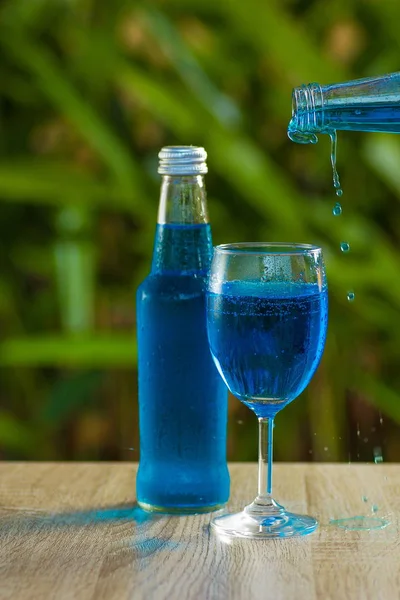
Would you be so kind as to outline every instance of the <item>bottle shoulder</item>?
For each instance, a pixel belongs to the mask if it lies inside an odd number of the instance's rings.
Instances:
[[[146,295],[164,295],[169,297],[174,296],[179,296],[183,294],[196,295],[205,293],[207,284],[207,276],[201,273],[197,274],[196,273],[188,275],[181,274],[155,273],[150,273],[137,288],[137,298],[139,299]]]

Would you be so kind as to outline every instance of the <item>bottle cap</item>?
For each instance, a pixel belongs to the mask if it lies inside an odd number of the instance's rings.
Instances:
[[[158,173],[164,175],[200,175],[209,172],[206,164],[207,154],[204,148],[193,146],[167,146],[162,148],[158,155],[159,159],[159,164]]]

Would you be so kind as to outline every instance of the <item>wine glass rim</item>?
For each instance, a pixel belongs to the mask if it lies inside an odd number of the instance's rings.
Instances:
[[[229,254],[267,254],[282,255],[301,254],[316,253],[321,252],[321,247],[316,245],[300,243],[268,242],[239,242],[237,243],[230,243],[218,245],[215,248],[216,251]]]

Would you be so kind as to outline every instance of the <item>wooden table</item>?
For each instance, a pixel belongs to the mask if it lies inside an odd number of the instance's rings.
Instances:
[[[291,510],[306,512],[319,518],[320,526],[317,532],[303,538],[265,541],[235,540],[229,544],[221,541],[208,530],[210,515],[175,517],[148,515],[135,506],[135,465],[128,463],[111,464],[107,463],[0,463],[0,599],[142,600],[263,599],[324,599],[394,600],[400,598],[400,546],[399,529],[400,465],[276,464],[275,469],[275,497]],[[238,509],[254,497],[257,465],[245,463],[230,464],[232,483],[231,509]],[[371,514],[374,504],[378,510],[375,515],[387,518],[392,523],[385,529],[370,531],[345,531],[329,523],[332,518]]]

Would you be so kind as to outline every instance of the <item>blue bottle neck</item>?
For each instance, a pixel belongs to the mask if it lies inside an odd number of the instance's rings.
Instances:
[[[292,101],[292,118],[289,124],[288,131],[289,137],[294,141],[300,143],[316,143],[318,133],[330,133],[337,130],[347,130],[371,132],[385,132],[400,133],[400,72],[379,77],[362,79],[324,86],[315,83],[298,87],[293,90]]]
[[[195,274],[205,276],[208,272],[212,256],[212,245],[211,230],[208,223],[206,191],[203,176],[197,175],[195,176],[164,176],[162,182],[157,227],[155,237],[152,266],[152,273],[159,273],[179,275],[191,275]]]

